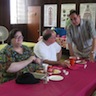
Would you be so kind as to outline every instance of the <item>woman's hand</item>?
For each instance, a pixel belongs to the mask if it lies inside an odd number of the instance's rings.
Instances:
[[[36,57],[34,56],[30,56],[28,60],[31,62],[35,61],[36,59]]]

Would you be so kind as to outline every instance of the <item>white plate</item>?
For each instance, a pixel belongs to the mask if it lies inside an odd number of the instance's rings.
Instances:
[[[81,60],[76,60],[76,63],[81,63]]]
[[[88,63],[84,60],[76,60],[76,63],[79,64],[85,64]]]
[[[58,81],[63,80],[64,77],[59,75],[51,75],[53,76],[49,76],[49,79],[53,81]]]

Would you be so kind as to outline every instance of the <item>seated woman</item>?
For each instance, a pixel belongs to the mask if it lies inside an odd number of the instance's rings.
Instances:
[[[36,56],[32,56],[32,54],[31,49],[26,46],[22,45],[23,40],[23,36],[21,31],[17,29],[13,29],[10,33],[8,40],[8,45],[6,46],[5,47],[2,51],[2,52],[5,56],[5,58],[4,62],[3,62],[1,67],[2,67],[0,71],[2,72],[2,75],[1,74],[0,76],[2,76],[1,82],[2,82],[2,83],[7,81],[10,80],[11,80],[17,77],[17,75],[21,75],[23,73],[31,72],[35,70],[40,66],[41,62],[41,60],[40,59],[35,57]],[[36,63],[33,63],[34,62]],[[36,64],[37,63],[39,64]]]

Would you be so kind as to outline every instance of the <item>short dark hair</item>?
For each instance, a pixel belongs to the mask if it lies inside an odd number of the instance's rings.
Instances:
[[[76,10],[71,9],[73,10],[70,10],[69,16],[75,13],[76,15],[80,15],[79,14]]]
[[[47,30],[44,30],[43,35],[43,40],[47,41],[45,40],[47,40],[52,36],[53,30],[49,29],[45,29]]]
[[[12,29],[9,34],[8,41],[7,42],[9,46],[11,43],[11,41],[14,37],[15,35],[19,30],[22,34],[22,31],[16,28],[14,29]]]

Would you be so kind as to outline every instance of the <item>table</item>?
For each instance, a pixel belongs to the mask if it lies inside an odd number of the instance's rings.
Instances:
[[[28,46],[26,47],[33,48],[34,47],[36,43],[32,42],[24,42],[21,44]],[[7,44],[6,43],[4,44],[0,44],[0,50],[4,48]]]
[[[88,65],[86,69],[83,68],[83,67],[76,70],[67,69],[65,70],[69,71],[69,75],[65,76],[62,72],[61,75],[65,77],[64,78],[62,81],[50,81],[46,84],[43,84],[42,80],[41,82],[37,84],[23,85],[22,84],[20,85],[15,83],[15,80],[9,81],[0,85],[0,96],[90,96],[91,93],[95,90],[96,86],[96,63],[92,63],[88,61],[87,65]]]

